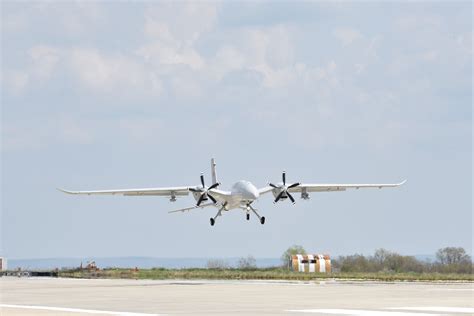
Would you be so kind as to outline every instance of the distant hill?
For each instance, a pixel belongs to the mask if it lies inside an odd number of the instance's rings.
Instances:
[[[115,267],[126,268],[133,268],[135,267],[147,269],[157,267],[178,269],[183,268],[205,268],[209,259],[215,258],[167,258],[145,257],[112,257],[94,258],[90,257],[84,258],[73,258],[68,257],[64,258],[53,258],[31,259],[8,259],[8,269],[12,270],[19,268],[26,270],[46,270],[58,268],[70,268],[79,267],[82,261],[83,267],[90,261],[95,261],[99,268]],[[262,268],[282,265],[280,258],[256,258],[257,267]],[[415,258],[421,261],[432,262],[436,261],[435,255],[415,255]],[[232,258],[217,258],[231,266],[236,267],[239,259],[237,256]]]
[[[80,267],[81,261],[84,267],[88,261],[95,261],[99,268],[115,267],[126,268],[149,268],[158,267],[179,269],[182,268],[205,268],[209,259],[214,258],[165,258],[143,257],[106,257],[102,258],[54,258],[32,259],[8,259],[8,269],[12,270],[19,268],[26,270],[36,270],[62,268],[69,268]],[[256,258],[256,265],[261,268],[281,265],[280,258]],[[239,258],[218,258],[231,266],[237,266]]]
[[[436,255],[415,255],[414,257],[418,260],[426,262],[435,262],[436,260]]]

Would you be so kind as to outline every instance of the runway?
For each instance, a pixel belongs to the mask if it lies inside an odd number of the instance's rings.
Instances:
[[[16,316],[23,315],[125,315],[131,316],[168,315],[178,314],[183,315],[294,315],[378,315],[387,316],[470,315],[474,314],[474,283],[406,283],[352,282],[330,281],[320,282],[252,281],[232,281],[118,280],[102,280],[2,277],[0,281],[0,314]]]

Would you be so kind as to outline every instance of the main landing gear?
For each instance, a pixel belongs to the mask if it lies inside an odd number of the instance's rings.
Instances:
[[[259,220],[262,225],[265,223],[265,218],[264,216],[260,216],[257,212],[257,210],[253,208],[250,204],[247,204],[246,211],[247,209],[247,220],[251,219],[250,218],[249,210],[250,211],[251,211],[257,216]]]
[[[265,223],[265,217],[258,214],[256,209],[255,209],[249,204],[248,203],[246,207],[242,206],[240,207],[245,209],[246,211],[246,220],[249,221],[250,219],[250,211],[252,211],[257,217],[262,225]],[[212,218],[210,218],[210,225],[213,226],[215,225],[217,217],[222,215],[222,211],[226,209],[225,208],[226,204],[224,204],[218,211],[216,215]]]
[[[211,226],[214,226],[216,219],[219,215],[220,217],[222,212],[225,208],[226,204],[227,203],[223,204],[221,208],[218,211],[214,218],[210,218],[210,222]]]

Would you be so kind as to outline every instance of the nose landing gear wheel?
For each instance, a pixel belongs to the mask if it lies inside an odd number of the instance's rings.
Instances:
[[[211,226],[214,226],[215,222],[216,221],[212,218],[210,218],[210,222]]]
[[[265,222],[265,217],[261,217],[260,220],[261,224],[263,225]]]
[[[246,219],[247,221],[250,220],[250,214],[247,213],[246,215]]]

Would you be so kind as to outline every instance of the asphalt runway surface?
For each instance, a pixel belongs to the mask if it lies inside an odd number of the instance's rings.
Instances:
[[[394,283],[337,281],[311,282],[265,281],[219,281],[201,280],[189,281],[167,280],[163,281],[151,280],[102,280],[2,277],[0,281],[0,315],[48,315],[126,315],[130,316],[163,315],[299,315],[303,314],[326,315],[372,315],[395,316],[456,315],[474,315],[474,283],[428,283],[402,282]]]

